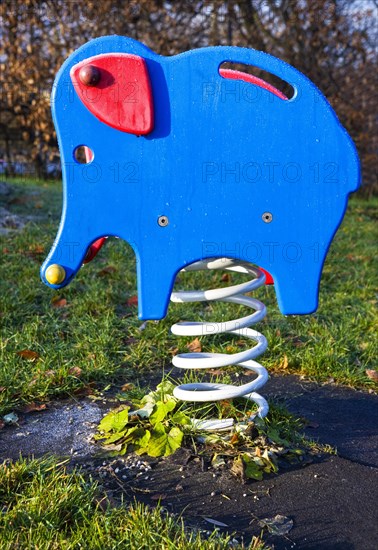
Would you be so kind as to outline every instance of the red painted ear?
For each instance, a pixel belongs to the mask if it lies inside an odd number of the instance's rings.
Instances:
[[[153,105],[151,89],[147,68],[144,59],[136,55],[117,53],[109,53],[95,56],[87,59],[75,65],[70,72],[71,79],[75,89],[81,100],[91,113],[107,125],[122,131],[138,135],[149,134],[153,128]]]

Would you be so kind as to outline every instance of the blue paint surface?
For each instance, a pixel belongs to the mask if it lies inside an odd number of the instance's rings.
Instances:
[[[305,76],[279,59],[255,50],[235,47],[208,47],[169,57],[159,56],[137,41],[123,37],[112,36],[96,39],[84,45],[70,56],[57,74],[52,96],[52,111],[59,142],[63,170],[64,204],[61,223],[55,243],[41,270],[42,280],[47,284],[44,274],[49,265],[56,263],[64,267],[68,276],[62,285],[49,285],[56,289],[68,284],[80,268],[89,245],[100,236],[115,235],[129,242],[137,256],[139,315],[140,319],[159,319],[165,316],[175,276],[182,267],[200,259],[211,257],[235,257],[261,266],[272,274],[280,310],[284,314],[304,314],[316,311],[321,272],[328,248],[345,212],[348,194],[358,189],[360,178],[359,160],[353,143],[324,96]],[[138,54],[146,61],[152,88],[154,107],[154,130],[148,135],[139,137],[116,130],[99,121],[79,99],[69,76],[70,68],[84,59],[109,52]],[[222,78],[219,73],[219,66],[226,61],[253,65],[276,75],[294,87],[294,97],[286,101],[253,84]],[[95,153],[93,161],[86,165],[76,163],[73,150],[85,144]],[[162,228],[157,221],[160,216],[168,216],[169,224]],[[265,223],[261,217],[266,211],[273,215],[272,223]]]

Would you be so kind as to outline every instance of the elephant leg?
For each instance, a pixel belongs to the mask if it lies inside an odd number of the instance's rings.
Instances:
[[[137,253],[137,271],[138,293],[138,318],[144,320],[158,320],[164,318],[166,315],[170,298],[174,284],[176,274],[179,269],[177,266],[172,264],[166,256],[157,253],[153,256],[152,254],[145,257]]]
[[[322,264],[309,263],[305,265],[301,262],[293,265],[287,265],[281,270],[275,274],[274,281],[279,307],[281,311],[284,315],[309,314],[315,312],[318,306],[318,301],[319,287],[322,268]]]
[[[90,224],[84,219],[79,209],[73,209],[68,212],[66,212],[61,222],[57,236],[49,254],[41,268],[41,278],[44,283],[53,288],[60,288],[66,286],[76,274],[83,263],[88,248],[97,236],[93,232],[89,230]]]

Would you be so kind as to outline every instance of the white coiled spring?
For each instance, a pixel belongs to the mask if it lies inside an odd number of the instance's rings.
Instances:
[[[254,280],[225,288],[200,291],[180,291],[171,293],[171,302],[219,301],[249,306],[255,311],[251,314],[235,320],[224,322],[179,322],[171,327],[172,333],[179,336],[200,336],[224,333],[235,334],[257,342],[252,348],[245,351],[232,354],[197,352],[178,354],[173,359],[173,366],[184,369],[207,369],[220,368],[232,365],[239,365],[254,372],[258,375],[252,382],[238,386],[227,384],[202,382],[183,384],[175,388],[174,396],[182,401],[197,402],[217,401],[241,397],[256,403],[259,408],[255,416],[247,418],[248,422],[257,416],[262,418],[266,416],[269,409],[267,401],[255,391],[264,385],[268,378],[267,370],[254,360],[267,349],[267,340],[263,335],[249,327],[262,320],[266,314],[266,306],[258,300],[244,294],[254,290],[265,284],[265,276],[262,271],[245,262],[224,258],[199,261],[187,267],[183,271],[193,271],[209,269],[218,269],[254,275]],[[221,419],[223,420],[196,421],[196,427],[201,430],[214,431],[229,429],[233,426],[233,419]]]

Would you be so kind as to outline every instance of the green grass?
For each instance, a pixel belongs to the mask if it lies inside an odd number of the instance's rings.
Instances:
[[[53,458],[27,461],[21,459],[15,463],[3,463],[0,467],[0,498],[2,509],[0,516],[0,542],[2,550],[26,549],[51,550],[71,550],[85,548],[93,550],[128,549],[152,549],[156,548],[185,550],[189,549],[218,550],[230,548],[231,535],[221,535],[215,531],[209,536],[203,533],[185,528],[183,521],[170,515],[159,506],[153,509],[141,504],[110,506],[107,496],[96,483],[82,475],[78,470],[69,472],[63,464],[57,464]],[[255,537],[248,548],[258,550],[264,550],[265,545]],[[242,549],[247,547],[239,543],[235,548]]]
[[[53,241],[60,217],[61,203],[61,184],[14,180],[15,192],[5,206],[15,213],[40,216],[21,230],[1,238],[2,259],[1,268],[1,318],[2,326],[0,388],[0,415],[26,403],[71,394],[95,382],[100,389],[109,384],[121,385],[141,373],[170,371],[170,360],[175,350],[185,351],[190,338],[177,338],[169,333],[170,325],[180,319],[226,320],[245,313],[241,307],[229,304],[172,304],[166,319],[157,323],[149,322],[141,332],[136,307],[127,305],[128,298],[136,294],[135,260],[131,247],[119,240],[110,240],[94,261],[83,268],[70,286],[56,293],[39,282],[39,268]],[[260,359],[270,372],[294,373],[320,381],[332,379],[337,383],[364,388],[371,388],[373,384],[364,371],[375,366],[374,359],[377,355],[376,270],[373,265],[378,200],[365,201],[353,198],[342,226],[333,242],[323,273],[318,311],[314,315],[285,317],[279,313],[273,287],[260,288],[256,293],[268,306],[268,317],[258,326],[268,339],[269,349]],[[189,288],[209,288],[221,285],[221,272],[180,273],[179,286]],[[200,338],[204,351],[236,351],[242,349],[237,339],[226,336]],[[31,360],[17,354],[24,350],[34,351],[39,356]],[[66,306],[53,308],[52,300],[64,297]],[[231,284],[244,278],[232,273]]]

